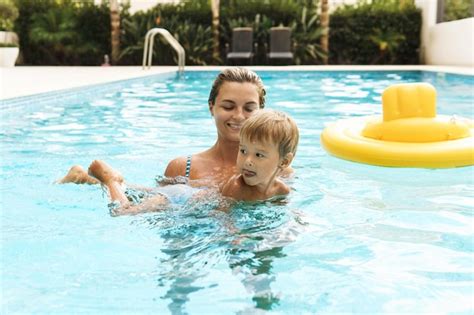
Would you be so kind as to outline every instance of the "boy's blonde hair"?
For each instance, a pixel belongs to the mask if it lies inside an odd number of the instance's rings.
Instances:
[[[279,153],[280,158],[284,157],[289,153],[295,155],[299,139],[299,130],[294,120],[283,112],[271,110],[259,110],[246,120],[240,131],[240,137],[251,141],[264,142],[270,142],[278,145]]]

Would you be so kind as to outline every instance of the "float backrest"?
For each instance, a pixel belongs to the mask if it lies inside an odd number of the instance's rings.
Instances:
[[[405,83],[401,84],[396,84],[389,87],[382,92],[383,118],[384,121],[389,121],[404,118],[419,117],[432,118],[436,117],[436,90],[431,84],[425,83]]]

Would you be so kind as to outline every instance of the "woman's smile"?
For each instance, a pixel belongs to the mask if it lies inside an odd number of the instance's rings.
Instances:
[[[234,123],[231,122],[227,123],[227,126],[232,130],[236,132],[240,132],[241,126],[242,128],[243,123]]]

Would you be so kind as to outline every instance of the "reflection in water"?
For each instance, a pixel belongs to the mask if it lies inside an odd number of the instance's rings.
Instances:
[[[230,256],[229,265],[233,272],[233,273],[238,275],[246,289],[254,295],[252,299],[255,303],[256,308],[267,310],[271,310],[275,306],[279,304],[279,295],[272,292],[270,284],[275,280],[275,275],[272,271],[272,263],[277,258],[281,258],[286,256],[283,252],[283,247],[277,247],[266,250],[254,252],[238,249],[231,249],[228,254]],[[250,256],[252,257],[242,259],[241,256]]]
[[[271,290],[271,283],[275,281],[276,274],[273,270],[275,261],[286,256],[283,251],[285,245],[293,241],[301,226],[300,220],[284,204],[264,203],[250,205],[242,203],[236,205],[227,213],[215,210],[218,202],[210,202],[206,204],[196,204],[179,207],[145,218],[145,223],[158,232],[164,244],[161,250],[163,254],[158,267],[158,286],[168,287],[167,293],[159,298],[169,301],[168,308],[172,314],[186,314],[186,306],[192,295],[202,290],[213,289],[219,284],[207,281],[212,273],[224,273],[233,276],[226,285],[241,284],[252,297],[253,304],[252,308],[270,310],[279,304],[279,294]],[[241,300],[246,297],[236,296]],[[249,300],[246,304],[248,312]]]

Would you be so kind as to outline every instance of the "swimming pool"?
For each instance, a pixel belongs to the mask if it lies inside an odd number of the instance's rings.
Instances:
[[[438,114],[472,117],[474,77],[415,71],[385,72],[282,72],[259,71],[268,91],[268,107],[288,112],[299,124],[301,137],[300,144],[293,166],[297,176],[291,182],[293,190],[285,204],[240,205],[227,214],[214,211],[213,199],[201,204],[175,204],[165,212],[112,218],[107,211],[107,198],[97,187],[52,184],[74,164],[88,165],[92,159],[103,159],[122,172],[129,182],[154,186],[154,176],[162,173],[171,158],[205,149],[214,142],[215,128],[206,105],[210,85],[217,72],[187,72],[184,78],[169,74],[4,101],[1,105],[1,225],[1,292],[2,313],[94,313],[213,314],[258,313],[263,309],[279,314],[348,313],[473,313],[473,189],[474,175],[472,167],[452,169],[404,169],[376,167],[348,162],[329,156],[320,147],[319,136],[326,123],[345,117],[381,113],[380,94],[391,83],[423,81],[432,83],[438,90]]]

